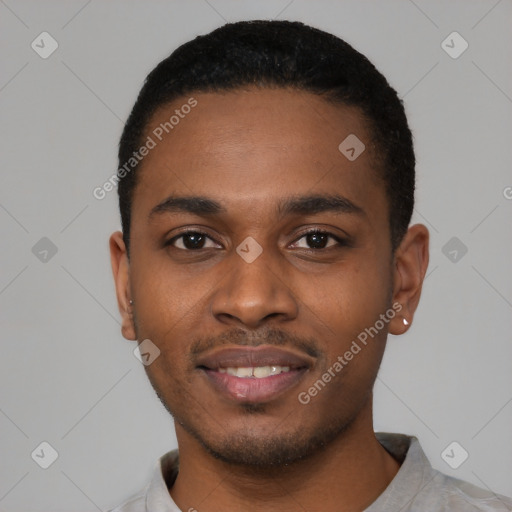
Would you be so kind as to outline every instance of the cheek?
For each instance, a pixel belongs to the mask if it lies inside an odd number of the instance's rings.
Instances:
[[[135,310],[135,319],[137,335],[139,340],[149,339],[160,349],[160,355],[155,361],[145,368],[152,383],[161,383],[158,387],[169,386],[170,392],[187,378],[188,362],[186,355],[192,341],[191,337],[193,333],[197,333],[198,319],[200,312],[205,306],[205,298],[207,290],[199,288],[196,284],[192,285],[183,279],[178,282],[175,278],[176,273],[171,274],[168,268],[160,268],[156,266],[149,265],[145,268],[136,268],[133,274],[137,277],[133,281],[134,292],[137,302]]]
[[[385,318],[387,322],[380,319],[382,314],[386,315],[390,307],[388,302],[391,279],[389,272],[385,271],[386,266],[380,266],[374,261],[361,259],[342,269],[339,274],[324,282],[321,289],[310,299],[317,304],[315,308],[319,317],[329,328],[324,342],[327,364],[321,371],[325,371],[337,361],[338,374],[343,377],[339,381],[345,381],[350,388],[354,384],[354,392],[365,387],[362,381],[372,381],[379,366],[384,350],[391,315]],[[341,370],[339,364],[343,365]]]
[[[308,305],[320,313],[320,319],[324,318],[333,328],[333,332],[356,334],[360,330],[373,324],[380,314],[385,312],[388,306],[389,292],[392,283],[388,265],[384,264],[376,258],[363,257],[352,258],[328,276],[320,278],[308,278],[304,285],[307,289],[304,295],[307,299]]]
[[[205,304],[211,284],[207,279],[194,279],[187,275],[186,270],[169,264],[164,257],[152,258],[149,254],[147,258],[140,258],[132,264],[131,275],[132,287],[137,298],[137,306],[136,310],[139,330],[144,334],[157,333],[161,337],[167,335],[172,328],[179,331],[183,329],[182,324],[188,322],[188,318],[197,316]],[[145,261],[139,265],[138,261]]]

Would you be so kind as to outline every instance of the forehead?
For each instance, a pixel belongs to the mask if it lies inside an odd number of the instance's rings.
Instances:
[[[151,138],[155,145],[139,165],[138,185],[134,194],[133,211],[140,209],[148,211],[169,195],[198,195],[214,197],[227,203],[256,207],[279,197],[319,192],[338,193],[346,197],[350,196],[356,203],[375,195],[382,195],[384,188],[374,167],[374,149],[367,123],[358,108],[330,103],[316,95],[306,92],[287,89],[253,89],[218,93],[198,93],[178,99],[158,110],[146,128],[144,139]],[[347,139],[358,153],[364,145],[365,149],[356,159],[351,160],[338,148]],[[183,106],[196,103],[191,109]]]

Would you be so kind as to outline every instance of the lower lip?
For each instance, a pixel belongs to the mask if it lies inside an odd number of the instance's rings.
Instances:
[[[242,378],[208,369],[201,369],[205,374],[216,390],[231,400],[243,403],[257,403],[268,402],[274,399],[296,385],[302,378],[307,369],[299,369],[263,378]]]

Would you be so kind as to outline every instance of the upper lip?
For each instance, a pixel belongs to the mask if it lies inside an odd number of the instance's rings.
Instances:
[[[313,359],[309,356],[303,353],[299,354],[291,350],[275,347],[261,345],[256,347],[247,346],[239,347],[227,347],[220,349],[214,349],[202,355],[197,358],[197,366],[215,370],[219,368],[238,367],[288,366],[291,369],[307,368],[311,367],[313,363]]]

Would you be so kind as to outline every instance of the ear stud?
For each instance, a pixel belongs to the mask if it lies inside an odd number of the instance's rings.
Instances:
[[[403,321],[404,326],[409,326],[410,324],[410,323],[404,316]]]

